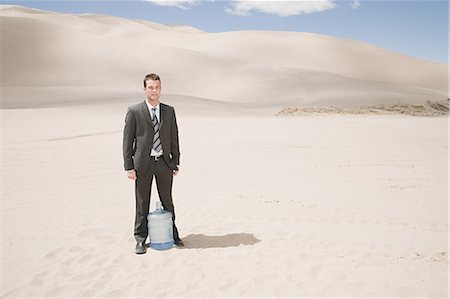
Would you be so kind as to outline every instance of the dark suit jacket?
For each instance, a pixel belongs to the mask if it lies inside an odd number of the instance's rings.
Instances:
[[[145,172],[148,168],[151,159],[150,155],[153,142],[154,130],[152,125],[151,116],[145,101],[129,107],[125,119],[125,124],[123,134],[123,150],[124,166],[125,170],[129,170],[134,169],[138,172]],[[177,166],[180,162],[180,154],[179,147],[178,130],[174,108],[166,104],[160,103],[160,138],[163,151],[163,157],[169,167],[173,170],[178,170]]]

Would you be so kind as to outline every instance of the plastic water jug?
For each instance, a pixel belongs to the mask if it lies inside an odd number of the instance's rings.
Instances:
[[[156,210],[151,213],[149,213],[147,217],[148,221],[149,234],[150,240],[150,247],[157,250],[163,250],[171,248],[174,244],[173,233],[173,226],[172,215],[169,211],[163,210],[161,202],[156,202]]]

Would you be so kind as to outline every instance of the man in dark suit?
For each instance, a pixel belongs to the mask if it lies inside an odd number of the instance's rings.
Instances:
[[[123,134],[123,149],[124,167],[128,177],[135,181],[136,210],[134,236],[137,242],[135,252],[140,255],[146,252],[145,240],[148,234],[147,215],[149,211],[152,181],[155,176],[159,197],[164,208],[173,214],[173,235],[176,246],[185,246],[179,237],[177,228],[175,224],[175,213],[172,198],[172,189],[173,177],[179,173],[179,161],[180,157],[178,131],[174,108],[159,101],[161,92],[161,81],[159,76],[155,74],[150,74],[145,76],[143,83],[146,99],[142,102],[128,108]]]

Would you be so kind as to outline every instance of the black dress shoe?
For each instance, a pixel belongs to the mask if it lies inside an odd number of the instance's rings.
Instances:
[[[175,239],[174,242],[174,244],[178,247],[183,247],[185,246],[182,240],[178,238],[179,239]]]
[[[138,254],[145,254],[146,252],[146,247],[144,242],[138,242],[135,249],[135,253]]]

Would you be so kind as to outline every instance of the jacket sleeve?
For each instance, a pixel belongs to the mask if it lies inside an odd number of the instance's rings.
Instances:
[[[132,110],[128,109],[125,119],[125,124],[123,132],[123,148],[124,170],[130,170],[134,169],[133,159],[132,158],[134,154],[135,149],[134,148],[135,141],[136,125],[136,120]]]
[[[175,110],[173,110],[173,115],[171,127],[171,150],[172,158],[174,162],[177,166],[180,165],[180,158],[179,143],[178,128],[175,114]]]

